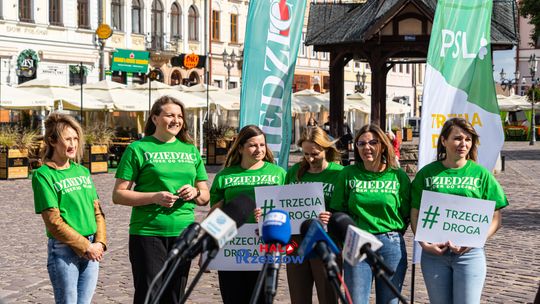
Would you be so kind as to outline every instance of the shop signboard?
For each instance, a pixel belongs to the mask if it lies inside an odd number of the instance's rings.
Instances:
[[[137,73],[147,73],[148,66],[149,60],[149,52],[144,51],[140,51],[121,49],[117,49],[117,51],[113,53],[112,63],[111,70],[114,71],[130,72]]]

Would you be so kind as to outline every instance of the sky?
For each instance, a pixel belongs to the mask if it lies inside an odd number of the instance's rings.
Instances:
[[[506,74],[506,78],[513,79],[515,70],[515,47],[513,50],[503,51],[493,51],[494,68],[493,75],[495,82],[500,82],[500,74],[501,68],[503,68]]]

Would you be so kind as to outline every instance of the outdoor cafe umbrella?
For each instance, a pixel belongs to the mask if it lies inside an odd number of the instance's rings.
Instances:
[[[178,86],[173,87],[158,81],[152,81],[151,86],[150,93],[149,92],[149,86],[146,84],[135,84],[127,89],[137,93],[145,96],[146,100],[148,100],[150,94],[151,94],[152,103],[163,96],[170,96],[179,100],[183,103],[186,109],[193,109],[206,108],[206,99],[199,96],[181,91],[182,87]]]
[[[148,111],[145,102],[148,98],[144,95],[127,89],[125,85],[108,80],[103,80],[98,82],[85,85],[84,92],[92,96],[105,103],[110,107],[118,111]]]
[[[49,98],[29,92],[26,90],[2,84],[0,90],[2,95],[0,97],[0,107],[11,109],[37,109],[52,108],[54,105],[53,99]]]

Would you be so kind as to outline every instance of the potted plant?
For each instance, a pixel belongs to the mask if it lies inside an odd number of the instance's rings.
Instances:
[[[86,127],[84,131],[86,141],[86,145],[84,149],[83,160],[83,165],[90,169],[90,173],[104,173],[108,172],[108,148],[111,143],[114,136],[114,130],[102,124],[98,124],[92,126]]]
[[[36,130],[27,130],[11,127],[2,127],[0,130],[0,179],[11,179],[28,178],[29,158],[29,151],[35,146],[38,135]]]
[[[413,126],[407,125],[403,127],[403,141],[411,141],[413,136],[413,131],[412,127]]]
[[[396,138],[397,138],[401,141],[403,138],[403,134],[401,129],[396,126],[393,126],[391,129],[394,134],[395,134]]]
[[[217,127],[211,127],[209,132],[206,132],[208,141],[207,148],[208,155],[207,164],[212,165],[219,165],[224,163],[231,143],[233,140],[235,132],[233,127],[225,126],[221,126]]]

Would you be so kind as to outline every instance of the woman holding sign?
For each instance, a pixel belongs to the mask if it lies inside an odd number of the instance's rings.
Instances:
[[[344,168],[339,163],[341,157],[339,152],[324,130],[318,127],[308,127],[303,132],[297,144],[302,147],[303,154],[304,158],[298,163],[291,167],[287,173],[286,180],[286,184],[291,184],[317,182],[323,183],[325,206],[327,211],[328,209],[338,174]],[[338,303],[338,298],[331,284],[327,279],[325,274],[324,265],[321,259],[309,259],[300,264],[287,263],[287,275],[290,295],[292,304],[299,303],[311,303],[313,284],[316,286],[319,303]],[[303,241],[299,235],[293,235],[291,240],[299,244]]]
[[[247,125],[241,129],[236,139],[233,143],[226,158],[225,166],[215,177],[210,192],[210,202],[213,209],[223,206],[241,194],[249,196],[255,201],[254,187],[284,184],[286,172],[280,167],[274,164],[273,152],[267,147],[265,135],[260,128],[254,125]],[[260,271],[218,271],[219,282],[221,294],[224,304],[249,303],[253,291]],[[245,223],[256,223],[254,215]],[[260,296],[259,300],[264,299]]]
[[[208,187],[206,183],[207,175],[202,159],[189,134],[185,119],[184,105],[178,100],[165,95],[154,102],[145,127],[145,137],[129,145],[123,155],[116,173],[116,182],[113,192],[113,203],[132,207],[129,234],[129,253],[135,288],[134,303],[143,303],[150,283],[162,268],[179,234],[195,220],[194,211],[196,205],[207,205],[209,198]],[[186,263],[179,267],[161,298],[161,303],[178,303],[186,286],[190,263]],[[158,280],[157,287],[162,283]]]
[[[374,235],[382,242],[384,246],[377,252],[383,256],[385,262],[395,273],[390,279],[399,292],[402,288],[407,266],[407,257],[403,234],[407,227],[410,208],[410,180],[404,171],[398,167],[394,153],[393,147],[385,133],[378,126],[369,124],[362,127],[356,136],[354,148],[356,164],[344,168],[339,175],[330,206],[332,210],[348,213],[355,222],[357,227]],[[354,265],[344,264],[344,271],[345,281],[355,303],[369,303],[371,286],[374,275],[366,260]],[[398,299],[381,279],[375,278],[376,303],[397,303]]]
[[[494,234],[501,226],[501,214],[500,209],[508,205],[508,201],[500,185],[489,171],[476,163],[479,136],[469,122],[462,118],[454,118],[449,120],[443,125],[437,146],[437,161],[427,165],[418,172],[412,184],[412,201],[411,218],[412,228],[415,233],[422,196],[422,191],[425,190],[474,198],[495,201],[495,211],[488,233],[488,238]],[[444,243],[437,243],[419,242],[422,247],[421,267],[431,303],[480,303],[481,295],[486,274],[486,263],[484,249],[457,246],[450,241]],[[452,184],[453,180],[465,180],[478,180],[464,187],[460,184]],[[435,182],[435,180],[444,180],[444,183]]]

